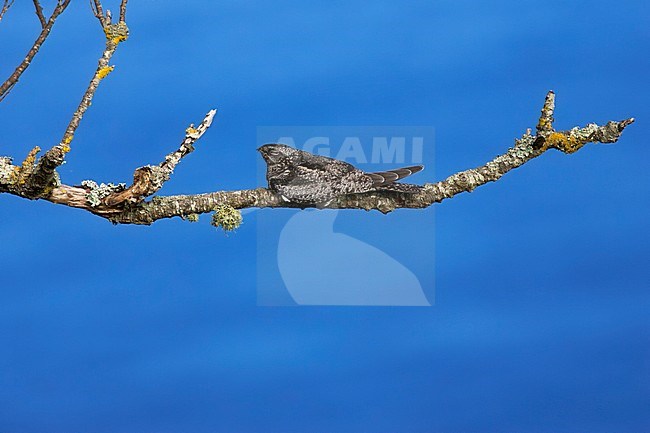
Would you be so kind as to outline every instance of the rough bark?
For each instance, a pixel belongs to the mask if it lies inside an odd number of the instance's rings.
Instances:
[[[112,69],[109,62],[118,45],[128,37],[128,29],[125,22],[126,0],[121,1],[118,23],[112,25],[110,11],[104,12],[99,0],[93,0],[93,10],[106,35],[106,46],[91,81],[60,142],[49,150],[36,162],[36,156],[40,149],[34,148],[20,165],[14,165],[10,157],[0,157],[0,193],[6,193],[29,199],[38,199],[87,211],[117,224],[150,224],[161,219],[176,217],[194,219],[197,214],[214,212],[232,217],[234,210],[253,207],[287,208],[305,207],[285,202],[268,189],[262,188],[248,190],[222,191],[191,195],[163,196],[150,197],[160,190],[183,158],[193,151],[196,143],[212,124],[216,110],[209,111],[198,127],[190,125],[180,146],[157,165],[149,165],[135,169],[132,184],[99,184],[92,180],[84,181],[82,185],[72,186],[61,183],[56,170],[64,161],[74,135],[101,81]],[[426,183],[420,193],[403,193],[392,191],[373,192],[343,196],[329,203],[325,208],[377,210],[385,214],[399,208],[422,209],[464,192],[469,192],[486,183],[496,181],[508,172],[540,156],[551,148],[572,154],[588,143],[612,143],[617,141],[626,127],[634,122],[633,118],[620,121],[611,121],[604,125],[591,124],[566,131],[557,131],[553,128],[555,104],[555,95],[552,91],[547,94],[534,135],[530,129],[504,153],[479,167],[459,172],[437,183]],[[68,2],[58,2],[59,8]],[[50,18],[48,26],[54,21]]]
[[[133,184],[127,188],[123,185],[98,185],[90,180],[79,186],[58,184],[42,195],[33,197],[29,191],[29,177],[19,175],[30,165],[14,166],[9,158],[0,158],[0,191],[28,198],[36,198],[88,211],[116,223],[127,224],[150,224],[160,219],[213,212],[219,205],[226,205],[236,209],[255,207],[301,207],[284,201],[267,189],[263,188],[247,190],[223,191],[192,195],[160,196],[144,201],[147,197],[160,189],[180,160],[194,149],[194,142],[205,132],[212,122],[215,112],[211,110],[198,128],[189,127],[186,136],[178,150],[168,155],[165,161],[156,166],[141,167],[135,171]],[[619,139],[623,130],[635,120],[613,121],[601,126],[593,123],[581,128],[576,127],[568,131],[556,131],[551,127],[555,95],[549,91],[539,123],[537,134],[533,136],[529,130],[508,150],[482,166],[459,172],[437,183],[426,183],[421,193],[413,194],[385,191],[343,196],[328,204],[326,208],[376,210],[386,213],[400,208],[421,209],[464,192],[469,192],[486,183],[496,181],[508,172],[530,161],[552,148],[567,153],[573,153],[589,143],[613,143]]]

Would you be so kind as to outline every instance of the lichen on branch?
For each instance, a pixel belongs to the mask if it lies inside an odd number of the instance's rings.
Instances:
[[[115,68],[109,63],[117,47],[128,38],[128,28],[125,21],[127,0],[121,0],[118,23],[112,23],[110,10],[104,11],[100,0],[92,0],[93,11],[100,23],[105,35],[105,47],[90,82],[59,143],[51,148],[36,162],[39,147],[33,148],[20,165],[15,165],[9,156],[0,156],[0,193],[7,193],[29,199],[37,199],[84,210],[118,224],[150,224],[161,219],[179,217],[189,221],[196,221],[201,213],[213,213],[212,224],[229,232],[238,227],[242,221],[240,209],[255,207],[282,208],[302,208],[306,206],[286,202],[266,188],[213,192],[201,194],[169,196],[154,196],[171,177],[181,160],[194,151],[196,143],[210,127],[217,110],[210,110],[198,126],[189,125],[179,147],[170,153],[158,164],[135,168],[132,184],[128,187],[123,183],[99,183],[93,180],[87,180],[76,186],[63,184],[60,180],[56,169],[64,163],[66,154],[70,151],[74,135],[100,84]],[[340,196],[321,208],[375,210],[386,213],[402,208],[422,209],[464,192],[469,192],[487,183],[496,181],[510,171],[553,149],[568,153],[574,153],[589,143],[612,143],[617,141],[626,127],[634,122],[633,118],[609,122],[604,125],[594,123],[564,131],[554,130],[555,94],[551,91],[546,96],[534,134],[528,129],[507,151],[481,166],[456,173],[439,182],[425,184],[419,192],[378,191]],[[67,6],[70,0],[59,0],[53,14],[42,30],[47,35],[57,17]],[[0,85],[0,100],[15,83],[20,74]],[[40,38],[27,59],[29,63],[45,38]],[[34,0],[39,21],[44,22],[39,2]]]
[[[168,155],[162,163],[156,166],[145,166],[136,170],[133,184],[127,188],[122,185],[106,184],[101,193],[92,193],[97,189],[96,184],[85,183],[79,187],[64,185],[54,186],[50,192],[39,197],[50,202],[83,209],[116,223],[125,224],[150,224],[161,219],[176,217],[191,219],[196,215],[215,212],[216,224],[224,228],[237,225],[226,223],[223,217],[225,210],[255,207],[286,208],[300,208],[305,206],[287,203],[265,187],[249,190],[223,191],[202,194],[171,196],[157,196],[145,201],[144,199],[160,189],[182,158],[194,150],[194,144],[208,129],[216,112],[212,109],[197,128],[189,127],[185,138],[178,149]],[[628,119],[618,122],[609,122],[602,126],[595,124],[560,132],[546,126],[535,135],[528,129],[507,151],[481,166],[456,173],[439,182],[425,184],[419,193],[403,193],[395,191],[378,191],[342,196],[321,208],[376,210],[386,213],[402,208],[422,209],[464,192],[470,192],[482,185],[496,181],[508,172],[532,160],[552,148],[571,153],[589,143],[611,143],[617,141],[625,128],[635,120]],[[1,174],[7,172],[6,166],[12,164],[8,158],[0,159],[0,191],[24,196],[20,187]],[[553,110],[545,110],[541,116],[553,116]]]

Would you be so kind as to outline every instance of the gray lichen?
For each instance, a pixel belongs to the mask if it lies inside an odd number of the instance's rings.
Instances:
[[[199,220],[199,214],[193,213],[192,214],[182,215],[182,219],[183,219],[189,222],[198,222]]]
[[[234,230],[239,227],[242,223],[243,219],[240,211],[236,209],[229,205],[220,205],[216,207],[214,212],[212,216],[211,224],[216,227],[221,227],[224,231],[228,232]]]
[[[126,184],[120,183],[116,185],[112,183],[105,184],[105,183],[98,184],[92,180],[85,180],[80,183],[81,185],[88,190],[86,198],[91,207],[97,207],[102,203],[102,199],[114,193],[122,191],[126,189]]]
[[[12,164],[12,159],[8,157],[0,157],[0,179],[4,183],[8,183],[12,173],[13,173],[15,168]]]
[[[515,144],[514,148],[510,149],[511,153],[512,153],[519,158],[528,158],[533,150],[533,145],[535,138],[531,133],[529,128],[524,135],[520,138],[515,140]]]
[[[59,173],[55,171],[53,174],[53,187],[57,187],[61,186],[61,179]]]
[[[117,44],[127,39],[129,34],[129,30],[125,22],[120,21],[116,23],[107,25],[104,29],[104,31],[108,40],[115,44]]]
[[[23,184],[16,180],[23,165],[15,166],[9,157],[0,157],[0,193],[6,192],[18,196],[33,199],[42,199],[55,203],[84,209],[115,223],[148,225],[158,220],[180,216],[190,221],[195,220],[198,214],[213,212],[212,224],[227,231],[234,230],[242,224],[242,217],[239,210],[252,207],[285,208],[305,208],[295,204],[283,202],[276,194],[264,188],[161,197],[153,196],[148,202],[144,199],[153,195],[169,177],[177,163],[193,149],[193,141],[199,137],[195,130],[188,131],[181,148],[166,157],[165,161],[158,166],[147,166],[136,169],[133,185],[127,189],[125,184],[98,184],[93,181],[84,181],[81,187],[61,185],[54,169],[62,164],[64,152],[60,145],[50,149],[37,165],[41,168],[38,182],[28,182],[35,177],[33,171]],[[541,155],[550,147],[568,153],[575,152],[588,142],[612,143],[618,140],[623,130],[635,120],[631,118],[600,126],[592,124],[566,131],[554,131],[553,124],[554,95],[549,91],[535,136],[529,130],[506,152],[481,166],[453,174],[446,179],[433,183],[425,184],[420,192],[412,194],[397,194],[393,191],[352,194],[339,197],[324,208],[379,210],[386,213],[398,208],[423,208],[497,180],[510,171]],[[211,110],[197,130],[202,132],[209,127],[216,111]],[[125,35],[124,29],[111,29],[107,37],[116,38]],[[115,193],[124,195],[127,199],[111,202],[110,196]],[[34,190],[34,183],[40,190]],[[124,192],[132,192],[131,197]]]

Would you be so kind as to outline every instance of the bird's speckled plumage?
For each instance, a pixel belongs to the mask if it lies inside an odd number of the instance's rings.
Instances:
[[[396,181],[424,169],[423,166],[412,166],[384,172],[370,173],[363,172],[347,162],[327,157],[316,155],[281,144],[266,144],[258,149],[267,164],[267,171],[266,175],[269,189],[278,194],[286,201],[298,204],[324,204],[339,196],[348,194],[387,190],[409,193],[414,193],[420,191],[422,187],[416,185],[396,183]]]

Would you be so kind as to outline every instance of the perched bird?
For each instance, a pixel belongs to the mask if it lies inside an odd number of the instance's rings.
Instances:
[[[267,171],[266,176],[270,190],[280,195],[285,201],[297,204],[313,205],[326,204],[335,198],[343,195],[373,191],[395,191],[407,193],[417,193],[423,188],[416,185],[397,183],[396,181],[423,170],[423,166],[419,165],[381,172],[367,173],[344,161],[313,154],[282,144],[265,144],[258,149],[267,164]]]

